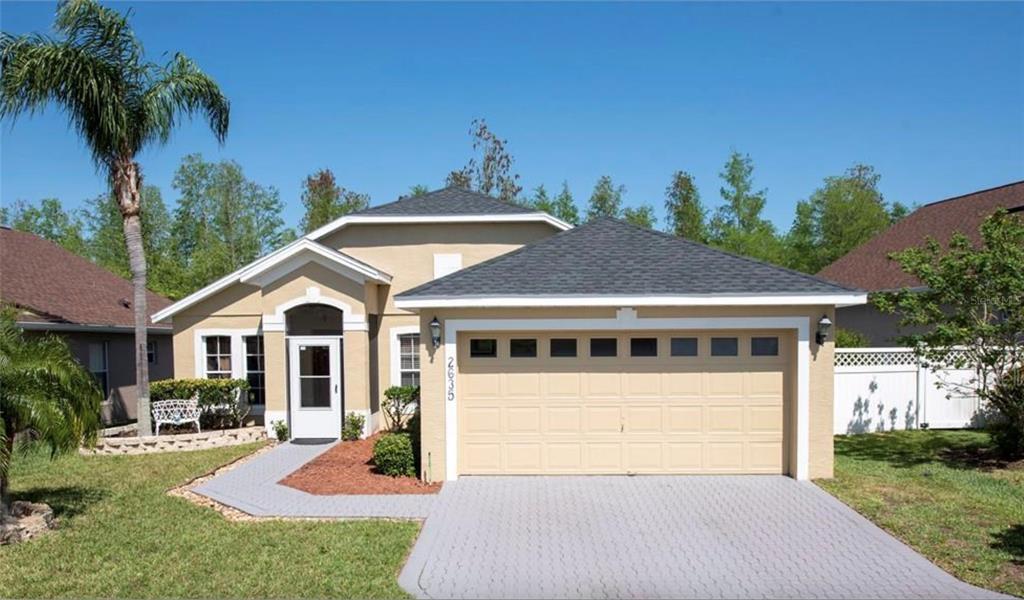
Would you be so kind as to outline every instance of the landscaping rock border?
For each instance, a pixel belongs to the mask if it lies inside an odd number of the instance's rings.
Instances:
[[[267,440],[265,428],[259,426],[225,430],[216,430],[198,433],[137,437],[118,437],[100,438],[93,448],[81,448],[80,453],[87,456],[134,455],[168,452],[192,451],[246,444]]]

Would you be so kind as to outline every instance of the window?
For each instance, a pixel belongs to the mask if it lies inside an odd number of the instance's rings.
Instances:
[[[671,339],[670,347],[671,356],[698,356],[698,338],[692,337],[675,337]]]
[[[631,338],[630,342],[631,350],[631,356],[636,357],[656,357],[658,354],[658,347],[657,338]]]
[[[403,386],[420,386],[420,366],[419,345],[420,337],[418,333],[398,335],[399,343],[399,362],[400,384]]]
[[[231,351],[231,338],[228,336],[209,336],[204,338],[204,342],[206,354],[205,369],[207,378],[212,379],[228,379],[232,377]]]
[[[495,339],[470,339],[470,356],[476,358],[494,358],[497,354],[497,343]]]
[[[263,335],[244,336],[246,378],[250,387],[249,396],[251,405],[265,405],[265,367]]]
[[[147,341],[147,360],[149,364],[155,364],[157,361],[157,346],[155,341]]]
[[[617,338],[590,338],[590,357],[613,357],[617,356]]]
[[[109,393],[108,364],[108,342],[103,341],[101,342],[90,342],[88,345],[88,353],[89,369],[103,393],[104,399],[106,399]]]
[[[550,357],[577,357],[577,340],[573,338],[554,338],[550,340]]]
[[[711,356],[738,356],[738,339],[734,337],[713,337],[711,340]]]
[[[513,358],[533,358],[537,356],[537,339],[510,339],[510,356]]]
[[[751,337],[751,356],[777,356],[779,351],[779,342],[777,337]]]

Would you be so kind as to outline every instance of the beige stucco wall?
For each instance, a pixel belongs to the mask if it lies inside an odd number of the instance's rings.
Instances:
[[[341,251],[393,276],[391,285],[382,290],[382,314],[410,314],[394,307],[393,296],[434,279],[434,254],[461,254],[463,268],[485,261],[518,248],[526,244],[555,234],[558,230],[545,223],[520,223],[401,224],[389,225],[382,224],[349,226],[318,241],[323,244]]]
[[[179,378],[196,377],[194,348],[196,332],[202,329],[259,329],[264,314],[273,314],[276,305],[305,295],[307,287],[318,287],[322,296],[338,299],[352,307],[352,315],[379,315],[379,328],[373,342],[369,331],[346,331],[343,345],[345,410],[377,410],[383,391],[391,385],[391,328],[419,325],[418,315],[394,308],[393,295],[434,279],[434,254],[461,254],[463,267],[471,266],[558,232],[552,226],[542,223],[474,224],[413,224],[349,226],[319,241],[393,275],[392,285],[381,285],[371,282],[359,283],[315,263],[308,263],[291,274],[261,288],[255,285],[235,284],[174,316],[174,376]],[[287,411],[286,343],[284,332],[264,331],[267,411]],[[377,360],[373,366],[370,359],[370,343],[376,344]],[[380,424],[380,418],[370,421]]]
[[[429,340],[429,321],[436,315],[443,323],[449,319],[578,318],[615,318],[616,308],[555,308],[551,309],[451,309],[423,310],[421,314],[421,381],[422,455],[424,459],[424,476],[436,482],[445,478],[445,372],[443,347],[434,351]],[[800,316],[808,319],[812,339],[810,344],[809,473],[812,478],[832,477],[833,450],[832,443],[833,368],[833,344],[830,340],[820,347],[812,341],[817,322],[823,314],[834,320],[834,308],[827,306],[795,306],[791,307],[760,307],[638,308],[639,318],[662,317],[725,317]],[[789,473],[795,472],[796,449],[793,416],[788,415],[785,435],[788,443]],[[795,376],[789,394],[795,399]]]

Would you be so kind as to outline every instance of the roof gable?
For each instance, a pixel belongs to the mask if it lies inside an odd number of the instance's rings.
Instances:
[[[712,297],[722,299],[755,296],[858,295],[857,291],[812,276],[732,254],[667,234],[646,229],[613,219],[599,219],[573,229],[533,243],[517,250],[397,295],[396,300],[411,308],[420,301],[432,299],[521,298],[525,304],[531,298],[566,298],[571,305],[572,298],[636,298],[651,304],[686,297],[706,300]]]
[[[945,245],[955,232],[961,232],[975,242],[980,242],[979,228],[983,220],[1000,208],[1015,210],[1024,209],[1024,180],[1014,183],[936,202],[923,206],[823,269],[818,276],[834,281],[872,291],[887,290],[919,286],[920,282],[902,269],[898,263],[887,257],[892,253],[920,245],[930,236]]]
[[[30,233],[0,227],[0,300],[29,310],[39,316],[31,320],[41,322],[112,327],[134,327],[132,303],[134,294],[131,282],[45,239]],[[151,315],[171,304],[170,300],[154,293],[147,292],[147,308]]]

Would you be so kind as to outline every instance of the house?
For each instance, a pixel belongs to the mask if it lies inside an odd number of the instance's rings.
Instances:
[[[130,282],[52,242],[32,234],[0,227],[0,303],[17,308],[17,324],[25,331],[34,334],[53,333],[65,339],[74,355],[97,379],[105,396],[101,415],[104,423],[115,424],[136,420],[135,360],[134,343],[133,288]],[[150,376],[153,380],[172,377],[173,359],[171,329],[167,324],[153,324],[149,327],[148,352]],[[146,302],[151,313],[170,306],[171,300],[150,292]]]
[[[847,286],[874,292],[890,291],[921,286],[917,279],[904,271],[896,261],[888,259],[890,254],[912,247],[919,246],[929,237],[943,244],[947,243],[955,231],[959,232],[980,243],[979,228],[983,220],[1002,207],[1011,212],[1024,211],[1024,180],[1014,183],[950,198],[925,205],[818,272],[819,277]],[[897,316],[881,312],[869,304],[840,308],[837,313],[837,325],[865,335],[874,347],[898,347],[896,338],[900,335]]]
[[[154,318],[174,322],[176,377],[247,376],[257,370],[264,383],[264,422],[286,421],[294,438],[337,438],[346,412],[367,415],[367,433],[382,427],[379,406],[383,388],[401,384],[420,384],[422,476],[431,482],[472,474],[665,473],[786,473],[801,479],[832,476],[833,344],[826,332],[836,307],[865,303],[864,292],[607,218],[574,228],[546,214],[458,188],[448,188],[346,215],[160,311]]]

